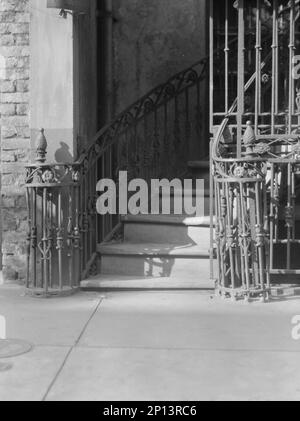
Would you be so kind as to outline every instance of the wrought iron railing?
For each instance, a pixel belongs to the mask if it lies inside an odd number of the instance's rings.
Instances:
[[[217,252],[218,267],[216,276],[217,290],[223,296],[250,298],[256,296],[267,299],[272,282],[288,282],[299,283],[300,267],[298,260],[300,237],[298,217],[300,158],[300,99],[295,64],[296,55],[299,44],[296,36],[299,32],[300,16],[300,1],[250,1],[224,2],[224,11],[213,10],[214,1],[212,0],[211,22],[217,21],[215,40],[225,35],[224,64],[225,94],[217,112],[211,112],[212,126],[222,120],[211,146],[212,178],[211,194],[215,205],[215,244]],[[234,23],[238,39],[236,46],[237,56],[229,58],[228,43],[232,34],[228,29]],[[238,97],[229,109],[230,74],[236,72],[234,91]],[[211,67],[211,81],[216,79],[214,72],[220,70]],[[249,79],[245,86],[244,81],[246,74]],[[251,123],[248,118],[253,118],[253,128]],[[211,91],[212,104],[214,95]],[[247,94],[251,101],[246,101]]]
[[[199,139],[205,139],[205,96],[208,59],[202,59],[194,65],[171,78],[164,84],[158,86],[115,118],[113,122],[101,129],[91,141],[88,151],[80,151],[78,160],[72,164],[57,164],[45,163],[45,153],[46,143],[43,132],[38,139],[37,160],[34,164],[27,166],[26,184],[29,216],[29,225],[27,255],[27,288],[35,294],[44,295],[67,293],[72,292],[78,288],[81,280],[97,272],[97,245],[117,234],[120,226],[118,216],[109,214],[101,216],[96,213],[97,191],[97,182],[101,179],[113,179],[118,185],[118,175],[120,171],[127,171],[128,179],[141,178],[149,182],[151,178],[166,178],[183,177],[187,170],[188,159],[195,156],[194,146],[199,147]],[[208,153],[208,144],[206,152],[203,144],[202,154]]]

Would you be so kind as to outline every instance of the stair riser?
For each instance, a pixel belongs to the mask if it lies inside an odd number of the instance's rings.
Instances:
[[[207,216],[210,214],[210,198],[207,196],[205,196],[204,199],[204,215]],[[174,208],[175,209],[174,203],[174,199],[172,196],[170,199],[170,214],[173,215],[175,214]],[[162,200],[163,199],[159,198],[160,213],[162,213]],[[183,204],[182,208],[182,212],[180,214],[186,215],[186,213]],[[187,215],[192,217],[195,216],[196,216],[196,212],[192,215]],[[194,205],[195,203],[195,199],[194,197],[193,204]],[[204,216],[202,215],[197,215],[200,216]]]
[[[166,258],[134,256],[126,256],[116,255],[112,256],[101,256],[101,274],[110,274],[134,276],[169,277],[182,278],[183,281],[188,278],[201,279],[203,278],[206,282],[209,277],[210,260],[208,259],[175,258],[177,257]]]
[[[209,249],[210,243],[210,231],[209,227],[203,227],[193,226],[162,224],[124,223],[124,242],[143,243],[166,243],[166,241],[173,244],[194,244],[203,245],[205,249]]]

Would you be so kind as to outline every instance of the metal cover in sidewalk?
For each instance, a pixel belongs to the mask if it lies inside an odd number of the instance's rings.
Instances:
[[[6,358],[18,356],[26,353],[30,351],[33,347],[33,345],[27,342],[22,340],[10,339],[0,339],[0,358]]]

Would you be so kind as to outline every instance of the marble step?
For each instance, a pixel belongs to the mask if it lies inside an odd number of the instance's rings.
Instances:
[[[209,273],[209,251],[206,247],[190,244],[179,245],[159,243],[134,243],[125,242],[121,243],[116,243],[102,244],[98,246],[98,252],[100,256],[100,270],[102,274],[116,274],[132,276],[171,277],[194,278],[207,277]]]

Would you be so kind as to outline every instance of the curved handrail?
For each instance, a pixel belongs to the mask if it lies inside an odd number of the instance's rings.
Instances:
[[[101,128],[92,139],[88,149],[81,154],[74,164],[80,165],[93,153],[96,160],[115,142],[113,141],[106,143],[105,140],[106,135],[114,139],[129,125],[131,121],[138,121],[145,115],[164,104],[164,103],[180,94],[185,88],[194,86],[197,82],[202,80],[204,74],[207,69],[209,55],[199,60],[192,65],[176,74],[163,83],[152,89],[116,116],[112,121]],[[200,69],[197,69],[200,65]],[[101,142],[102,138],[103,144]]]

